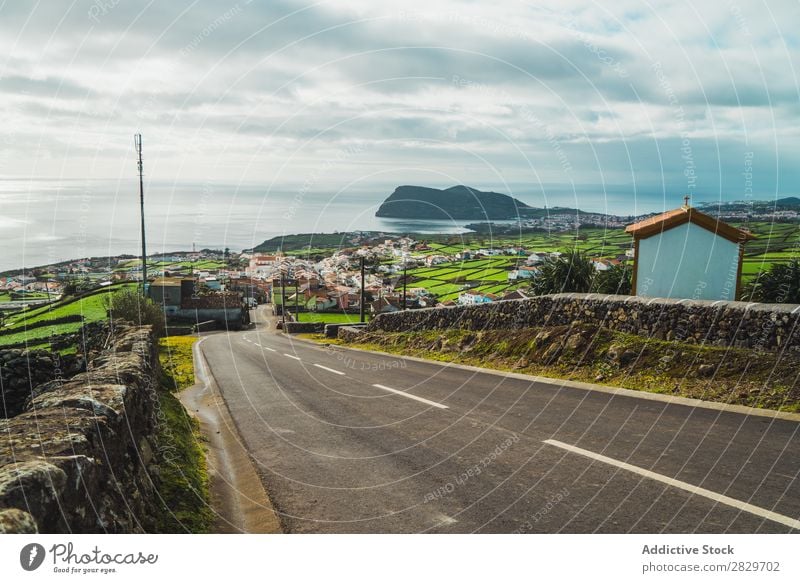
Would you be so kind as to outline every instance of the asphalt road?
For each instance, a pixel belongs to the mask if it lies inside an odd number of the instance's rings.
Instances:
[[[209,334],[200,346],[237,428],[287,532],[654,532],[743,533],[790,532],[800,527],[800,423],[564,387],[357,351],[315,345],[277,333],[262,308],[256,330]]]

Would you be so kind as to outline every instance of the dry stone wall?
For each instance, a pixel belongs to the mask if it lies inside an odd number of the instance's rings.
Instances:
[[[0,417],[5,418],[12,417],[22,412],[26,403],[29,398],[34,387],[57,378],[70,377],[84,369],[84,360],[76,355],[63,356],[56,352],[42,350],[4,349],[0,351],[0,394],[2,394],[2,407],[0,407]]]
[[[109,347],[91,358],[86,370],[68,379],[56,378],[35,386],[29,393],[20,413],[7,419],[0,419],[0,532],[146,532],[152,527],[158,509],[156,492],[157,468],[154,464],[157,402],[158,362],[154,340],[148,327],[130,327],[116,328]]]

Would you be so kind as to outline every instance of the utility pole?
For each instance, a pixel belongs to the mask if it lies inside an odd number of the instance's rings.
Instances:
[[[360,259],[361,290],[360,291],[360,322],[365,323],[365,260],[362,255]]]
[[[295,315],[296,321],[300,322],[299,311],[299,279],[295,279]]]
[[[282,270],[281,272],[280,282],[281,284],[281,307],[282,325],[282,329],[285,330],[286,319],[285,314],[285,305],[286,299],[285,294],[284,275]]]
[[[134,138],[136,151],[138,155],[138,164],[140,199],[141,227],[141,237],[142,251],[141,255],[142,269],[142,290],[143,296],[146,292],[147,274],[146,255],[145,223],[144,208],[143,179],[142,144],[142,138],[141,134],[135,134]]]
[[[407,286],[407,260],[405,257],[403,260],[403,290],[402,307],[403,311],[407,309],[407,292],[406,294]]]

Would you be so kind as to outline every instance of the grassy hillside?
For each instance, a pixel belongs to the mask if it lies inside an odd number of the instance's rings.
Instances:
[[[47,342],[52,337],[75,332],[85,323],[106,319],[106,299],[109,295],[126,288],[135,288],[137,284],[133,283],[126,283],[106,287],[79,298],[67,298],[45,306],[40,306],[14,314],[8,317],[2,330],[14,332],[0,336],[0,347],[27,341],[31,347],[39,347]],[[74,322],[38,327],[28,331],[28,327],[39,322],[76,314],[83,316],[83,322]]]

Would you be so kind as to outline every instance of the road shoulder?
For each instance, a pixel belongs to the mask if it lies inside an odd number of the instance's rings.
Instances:
[[[202,433],[207,441],[207,459],[210,479],[212,505],[216,515],[213,533],[247,533],[270,534],[283,532],[279,519],[244,447],[223,398],[220,393],[200,348],[204,338],[194,345],[194,360],[197,383],[181,393],[180,400],[189,413],[198,419]]]

